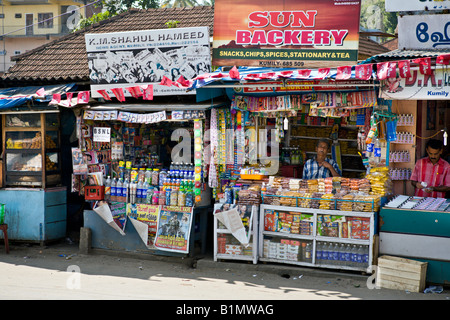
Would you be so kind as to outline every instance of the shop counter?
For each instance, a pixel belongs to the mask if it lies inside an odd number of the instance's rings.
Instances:
[[[124,235],[122,235],[108,224],[93,210],[84,210],[84,227],[91,229],[91,248],[111,250],[170,256],[187,256],[183,253],[166,251],[148,248],[141,238],[138,232],[131,222],[129,216],[126,216],[125,228],[123,230]],[[204,254],[206,250],[206,233],[208,216],[211,212],[213,207],[208,206],[194,207],[193,213],[191,229],[189,240],[189,256],[195,256],[195,242],[200,241],[200,254]]]
[[[415,259],[421,261],[428,262],[427,275],[427,282],[439,284],[450,284],[450,278],[450,234],[450,212],[406,209],[384,207],[380,209],[380,255],[383,254]]]
[[[8,240],[33,241],[43,243],[47,241],[57,240],[65,237],[66,233],[67,209],[67,200],[66,187],[56,187],[54,188],[39,189],[29,188],[6,188],[0,190],[0,203],[5,204],[6,210],[5,223],[8,224]]]

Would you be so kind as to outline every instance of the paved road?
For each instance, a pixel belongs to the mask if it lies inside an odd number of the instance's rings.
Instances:
[[[440,294],[411,293],[400,290],[376,289],[371,290],[366,287],[367,275],[324,271],[307,268],[296,268],[274,265],[254,265],[241,262],[214,262],[209,257],[197,261],[196,268],[192,268],[190,259],[172,258],[162,258],[146,255],[113,254],[95,251],[93,254],[83,255],[79,253],[77,244],[68,244],[64,243],[46,247],[17,245],[13,245],[9,256],[0,250],[0,299],[24,300],[33,299],[45,300],[49,299],[64,300],[125,300],[129,299],[162,300],[174,300],[182,306],[181,300],[221,300],[264,300],[268,301],[285,300],[371,300],[379,299],[400,300],[450,300],[450,291],[446,290]],[[179,312],[189,312],[181,308]]]

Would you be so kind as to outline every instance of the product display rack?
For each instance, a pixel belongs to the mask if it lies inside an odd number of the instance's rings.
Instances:
[[[219,253],[219,235],[226,235],[233,238],[232,232],[225,227],[221,227],[218,219],[214,216],[213,222],[214,226],[214,261],[223,260],[233,260],[250,261],[254,264],[257,264],[258,258],[258,252],[257,248],[258,244],[258,206],[252,206],[252,222],[250,232],[251,255],[241,254]],[[216,210],[221,208],[222,204],[214,204],[214,213]],[[240,246],[237,243],[236,246]]]
[[[57,185],[61,180],[59,118],[59,111],[49,111],[33,112],[28,111],[24,112],[2,112],[2,134],[4,143],[3,147],[4,159],[4,166],[3,173],[4,181],[3,186],[31,186],[44,188]]]
[[[362,271],[368,271],[368,268],[372,265],[373,257],[374,215],[374,212],[349,211],[316,209],[286,206],[268,205],[264,204],[260,206],[259,233],[259,261],[282,263],[304,266]],[[318,217],[323,215],[340,216],[348,218],[367,218],[370,222],[369,236],[367,240],[359,239],[345,238],[325,236],[319,235],[317,231],[318,227]],[[320,242],[355,245],[368,247],[368,262],[359,266],[351,265],[326,263],[325,260],[317,261],[317,247]],[[308,214],[312,215],[312,226],[310,235],[303,235],[284,232],[265,231],[265,210],[271,210],[289,213],[290,212]],[[288,259],[270,258],[264,255],[264,238],[275,238],[295,240],[310,242],[312,246],[310,261],[296,261]]]

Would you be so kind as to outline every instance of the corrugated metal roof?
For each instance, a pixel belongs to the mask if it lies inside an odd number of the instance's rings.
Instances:
[[[398,49],[373,56],[369,58],[362,62],[362,64],[374,63],[386,61],[397,60],[402,60],[419,58],[424,57],[436,57],[440,55],[446,54],[450,54],[450,50],[440,49],[436,49],[432,50],[428,49],[418,49],[414,50],[410,49],[409,50],[403,49]]]

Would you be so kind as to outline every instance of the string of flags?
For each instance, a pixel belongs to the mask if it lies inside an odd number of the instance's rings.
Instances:
[[[180,88],[193,89],[194,85],[200,87],[206,83],[206,80],[212,80],[226,78],[230,78],[236,80],[267,80],[292,79],[296,80],[311,79],[322,80],[330,76],[331,68],[320,68],[316,70],[304,69],[283,70],[278,72],[252,73],[247,73],[241,76],[237,67],[233,66],[228,73],[219,72],[202,74],[192,79],[188,80],[182,76],[174,82],[164,75],[159,85],[169,86],[176,86]],[[352,72],[354,69],[354,78],[361,80],[384,80],[397,77],[397,69],[400,77],[405,78],[411,77],[411,63],[418,64],[420,73],[427,75],[432,75],[433,71],[431,57],[422,57],[420,58],[382,62],[370,64],[363,64],[351,66],[343,66],[337,67],[335,80],[347,80],[352,78]],[[79,104],[85,104],[89,103],[90,97],[90,91],[79,91],[81,92],[66,92],[66,100],[62,102],[61,94],[55,93],[52,97],[50,104],[55,104],[67,107],[73,107]],[[144,100],[153,100],[153,85],[137,85],[125,88],[133,98],[141,98]],[[450,54],[443,54],[436,57],[436,64],[445,65],[450,65]],[[125,102],[125,96],[123,88],[112,88],[112,92],[119,102]],[[96,90],[105,100],[110,101],[111,97],[106,90]],[[36,97],[44,97],[46,92],[44,88],[40,88],[36,93]],[[76,103],[73,101],[75,93],[77,94]]]

